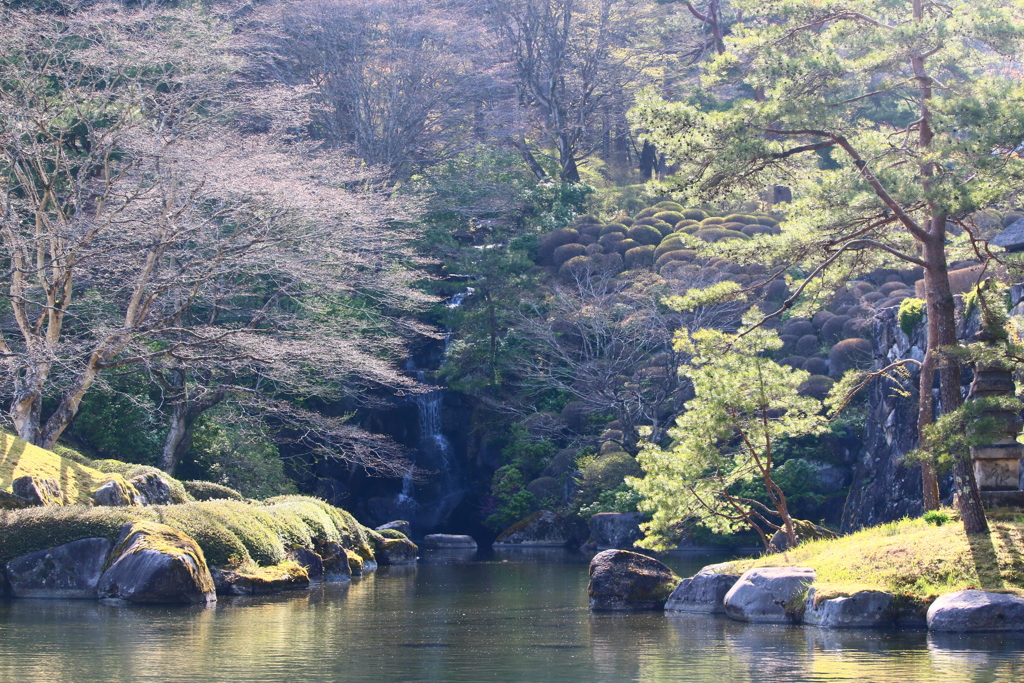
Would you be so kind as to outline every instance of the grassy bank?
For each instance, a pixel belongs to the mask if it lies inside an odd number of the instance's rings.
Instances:
[[[1024,514],[1016,510],[1002,510],[989,513],[991,534],[968,536],[953,512],[947,510],[949,521],[939,525],[920,519],[907,519],[866,529],[837,539],[805,542],[792,551],[729,563],[734,570],[741,572],[754,567],[775,566],[803,566],[815,568],[817,574],[816,591],[820,596],[847,595],[864,589],[881,590],[918,599],[930,600],[942,594],[970,588],[1024,594]]]

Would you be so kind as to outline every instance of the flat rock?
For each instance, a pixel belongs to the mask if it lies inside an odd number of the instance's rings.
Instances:
[[[588,593],[591,610],[662,610],[667,600],[680,580],[669,568],[659,561],[641,554],[623,550],[607,550],[597,554],[592,560],[589,569],[590,579]]]
[[[770,567],[751,569],[744,573],[726,595],[724,601],[726,614],[736,620],[754,623],[791,623],[799,620],[799,612],[803,605],[804,592],[815,582],[816,575],[814,569],[799,567]]]
[[[477,548],[477,544],[473,538],[467,535],[441,534],[432,534],[424,537],[423,542],[423,547],[436,549],[441,548]]]
[[[111,598],[137,603],[182,603],[203,604],[216,601],[215,586],[201,549],[192,538],[168,526],[151,522],[137,522],[125,524],[110,556],[109,565],[100,578],[97,591],[100,598]]]
[[[803,623],[824,628],[878,628],[892,626],[895,622],[895,614],[892,608],[894,596],[890,593],[879,591],[860,591],[851,595],[819,600],[815,600],[815,589],[811,588],[806,599]]]
[[[626,549],[634,547],[634,543],[644,537],[638,525],[643,521],[643,515],[639,513],[598,513],[591,517],[589,523],[592,538],[597,549]]]
[[[375,530],[380,531],[390,529],[396,530],[408,536],[411,536],[411,526],[409,522],[404,520],[395,520],[376,527]]]
[[[44,550],[37,551],[14,559],[7,563],[7,575],[11,596],[25,598],[74,599],[96,599],[97,587],[112,545],[107,538],[86,538]]]
[[[502,532],[497,538],[493,545],[501,547],[566,547],[571,541],[571,531],[563,517],[553,512],[543,510],[534,513]]]
[[[666,602],[664,607],[665,611],[673,611],[707,613],[725,613],[724,597],[740,577],[736,575],[708,573],[699,573],[692,578],[683,579],[673,591]]]
[[[228,570],[214,569],[212,575],[217,595],[247,596],[254,595],[272,595],[291,590],[304,590],[309,588],[310,581],[307,573],[303,570],[291,571],[276,566],[264,568],[251,572],[241,572]]]
[[[13,495],[26,502],[28,506],[56,506],[62,504],[62,493],[60,485],[56,480],[27,476],[17,477],[12,482],[12,489]]]
[[[1024,599],[1015,595],[975,590],[965,590],[942,596],[933,602],[927,613],[927,622],[929,630],[951,632],[1018,631],[1024,631]]]

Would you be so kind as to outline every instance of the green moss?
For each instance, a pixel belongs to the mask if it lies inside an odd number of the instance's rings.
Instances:
[[[6,562],[16,557],[32,552],[60,545],[85,538],[100,537],[115,541],[124,524],[135,521],[139,518],[138,511],[144,508],[92,508],[76,505],[59,507],[36,507],[0,512],[0,562]]]
[[[908,337],[922,321],[925,313],[925,302],[917,298],[906,298],[901,303],[898,312],[897,317],[900,328]]]
[[[406,535],[396,529],[383,529],[375,531],[385,539],[409,539]]]
[[[245,498],[239,492],[232,488],[211,482],[201,481],[183,481],[182,484],[186,492],[196,501],[217,500],[221,499],[242,501]]]
[[[13,480],[23,476],[32,476],[42,479],[52,479],[58,482],[61,488],[63,504],[84,504],[88,502],[93,491],[112,477],[96,468],[82,463],[80,453],[75,457],[65,457],[25,442],[5,432],[0,432],[0,489],[10,491]]]
[[[179,504],[189,502],[193,500],[192,496],[188,493],[182,482],[172,477],[155,467],[133,464],[111,459],[92,461],[92,466],[102,472],[121,475],[127,480],[146,474],[155,474],[167,483],[171,492],[172,502]]]
[[[135,522],[121,543],[112,550],[109,558],[114,559],[126,554],[136,553],[146,549],[155,550],[166,555],[189,558],[191,562],[182,562],[182,566],[191,571],[193,579],[203,592],[211,593],[215,590],[204,554],[196,541],[180,531],[163,524],[145,521]]]

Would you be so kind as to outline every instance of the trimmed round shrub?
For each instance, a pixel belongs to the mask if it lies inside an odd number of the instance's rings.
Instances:
[[[853,288],[860,297],[868,293],[875,291],[875,286],[868,282],[862,281],[855,284]]]
[[[820,331],[822,327],[828,320],[832,318],[835,314],[829,311],[824,310],[818,312],[812,317],[811,321],[816,330]]]
[[[887,282],[878,288],[878,291],[882,294],[887,297],[893,296],[894,292],[905,289],[905,285],[901,278],[900,280]]]
[[[730,214],[723,217],[726,222],[736,222],[744,225],[757,222],[755,217],[744,214]]]
[[[764,225],[770,227],[779,227],[779,222],[771,217],[765,216],[756,216],[758,224]]]
[[[597,242],[608,250],[614,249],[614,245],[622,240],[626,239],[626,234],[623,232],[612,232],[601,236],[601,237]]]
[[[843,333],[843,329],[846,322],[850,320],[850,317],[846,315],[836,315],[823,323],[820,332],[822,339],[827,343],[834,344],[844,338]]]
[[[765,297],[772,300],[785,300],[790,294],[789,286],[782,278],[771,281],[765,288]]]
[[[1017,221],[1024,217],[1024,213],[1022,213],[1015,211],[1010,211],[1005,213],[1003,217],[1003,226],[1004,228],[1008,227]]]
[[[736,222],[725,222],[720,226],[724,229],[733,230],[738,232],[743,230],[746,226],[745,224]]]
[[[576,226],[576,229],[580,232],[581,236],[588,236],[599,237],[602,233],[603,225],[591,224]]]
[[[871,303],[875,303],[882,300],[886,298],[882,293],[877,291],[875,292],[869,292],[863,295],[860,299],[864,302]]]
[[[696,252],[691,250],[679,249],[681,250],[670,251],[656,256],[655,268],[660,272],[665,265],[673,261],[682,261],[689,262],[693,260]]]
[[[740,232],[718,228],[704,228],[696,232],[695,236],[707,242],[717,242],[730,239],[737,239],[746,240],[750,238]]]
[[[236,500],[240,501],[244,500],[244,496],[236,490],[226,486],[206,481],[183,481],[182,484],[187,492],[197,501],[218,500],[218,499],[229,500]]]
[[[604,222],[599,218],[593,215],[587,214],[589,215],[578,216],[573,222],[573,226],[588,225],[595,224],[600,226]]]
[[[582,233],[577,243],[584,246],[588,246],[597,242],[597,238],[592,235]]]
[[[756,225],[745,225],[740,231],[749,237],[753,237],[757,235],[769,235],[774,234],[771,228],[754,224]]]
[[[599,244],[595,243],[587,246],[585,255],[590,256],[601,255],[605,253],[605,249]]]
[[[628,232],[628,227],[620,223],[613,223],[602,226],[601,232],[601,236],[613,233],[620,233],[624,235]]]
[[[795,353],[796,342],[800,339],[797,336],[785,334],[780,334],[779,337],[783,344],[782,348],[777,352],[781,354],[790,355]]]
[[[805,356],[810,356],[817,352],[820,344],[818,337],[814,334],[808,334],[800,337],[795,347],[798,354]]]
[[[647,268],[653,264],[654,260],[655,247],[651,245],[645,245],[630,249],[624,253],[624,262],[627,269]]]
[[[842,341],[833,346],[829,354],[830,377],[838,379],[847,371],[853,369],[862,369],[870,366],[872,359],[872,345],[867,339],[851,338]]]
[[[827,376],[821,375],[812,375],[798,387],[798,392],[803,395],[812,397],[821,401],[825,399],[835,382]]]
[[[652,216],[655,218],[666,222],[667,223],[674,225],[685,218],[679,211],[663,211]]]
[[[662,241],[663,235],[658,229],[648,225],[634,225],[629,230],[628,235],[629,239],[633,240],[642,245],[648,245],[657,246]]]
[[[816,333],[816,329],[810,321],[805,318],[792,318],[784,323],[784,330],[786,334],[798,336],[802,336]]]
[[[578,255],[564,262],[559,269],[559,277],[566,280],[570,280],[577,277],[585,276],[587,273],[592,272],[596,269],[595,261],[589,257],[582,255]]]
[[[551,261],[555,249],[566,244],[572,243],[577,241],[579,237],[579,232],[571,228],[561,228],[545,235],[541,238],[538,251],[541,262],[547,262]]]
[[[819,357],[811,357],[806,360],[801,369],[802,369],[808,372],[812,375],[827,375],[828,365],[826,359]]]
[[[682,212],[685,208],[676,202],[672,201],[663,201],[654,205],[654,207],[662,211],[667,211]]]
[[[649,217],[653,216],[662,210],[654,207],[650,207],[637,213],[633,218],[634,223],[638,220]]]
[[[677,232],[679,232],[693,235],[701,229],[699,222],[695,224],[687,225],[681,228],[677,228]]]
[[[680,279],[690,277],[699,271],[699,267],[687,261],[669,261],[658,268],[658,272],[663,278],[670,279]]]
[[[885,309],[899,306],[907,296],[905,295],[897,295],[877,302],[876,305],[879,309]]]
[[[680,212],[685,218],[700,221],[709,217],[708,213],[700,209],[691,208],[689,209],[684,209]]]
[[[685,227],[690,226],[699,226],[699,221],[694,220],[690,219],[684,219],[677,222],[674,226],[675,230],[678,231]]]
[[[865,318],[852,318],[845,323],[843,327],[843,338],[846,339],[864,337],[870,334],[872,326],[869,320]]]
[[[581,493],[584,500],[596,500],[601,492],[615,489],[621,484],[626,476],[639,476],[643,473],[635,459],[627,453],[619,451],[599,456],[584,467],[581,473]]]
[[[630,249],[643,245],[639,242],[631,238],[627,238],[616,243],[614,248],[619,254],[623,254]]]
[[[721,225],[725,223],[725,219],[718,217],[709,217],[701,220],[701,225],[706,226],[717,225]]]
[[[804,355],[793,355],[783,358],[780,364],[788,366],[796,369],[800,369],[807,359]]]
[[[662,241],[655,251],[655,258],[660,258],[661,255],[673,251],[686,249],[688,245],[684,240],[676,236],[670,236]]]
[[[559,267],[567,261],[572,258],[585,255],[587,249],[584,245],[576,243],[571,243],[559,247],[554,250],[552,259],[555,266]]]
[[[535,496],[538,501],[551,500],[556,500],[561,497],[562,487],[554,477],[540,477],[530,482],[525,489]]]

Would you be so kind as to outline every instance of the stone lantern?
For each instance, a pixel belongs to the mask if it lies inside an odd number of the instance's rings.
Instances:
[[[973,462],[975,476],[984,501],[989,506],[1024,505],[1024,493],[1021,489],[1021,460],[1024,456],[1024,446],[1016,441],[1024,422],[1016,411],[993,408],[983,413],[985,417],[993,418],[1002,426],[993,432],[991,443],[971,447],[970,451]],[[1002,366],[978,366],[970,390],[970,398],[1003,397],[1014,397],[1014,385],[1012,371]]]

